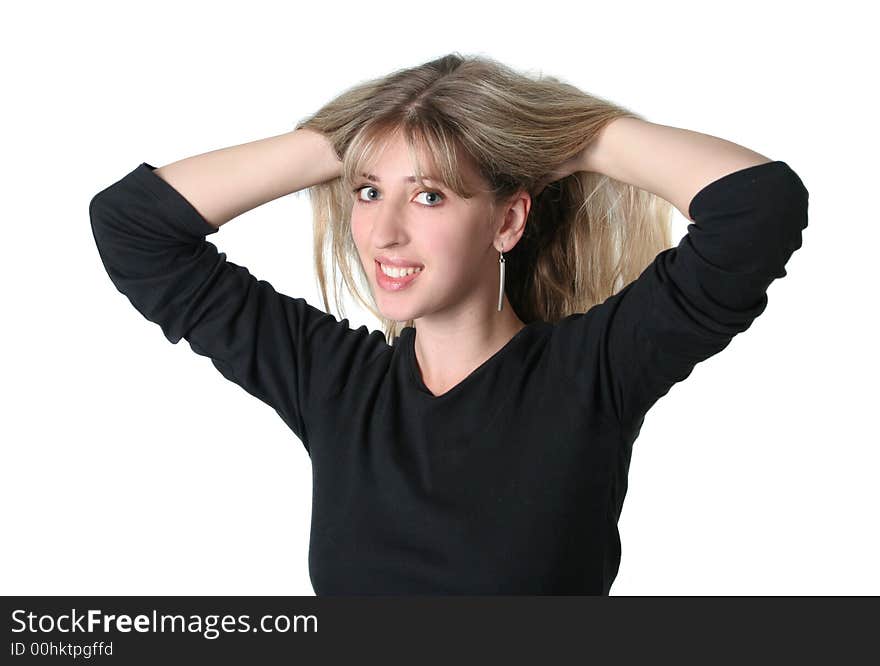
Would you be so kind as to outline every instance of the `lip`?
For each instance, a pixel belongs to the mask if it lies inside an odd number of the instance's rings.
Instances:
[[[400,268],[416,267],[420,268],[424,268],[424,265],[401,258],[395,258],[384,256],[376,256],[375,260],[383,264]]]
[[[385,274],[381,268],[380,262],[376,259],[375,266],[376,280],[380,287],[388,291],[400,291],[410,286],[425,270],[399,278],[393,278]]]

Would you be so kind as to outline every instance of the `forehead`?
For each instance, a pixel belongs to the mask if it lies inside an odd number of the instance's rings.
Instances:
[[[417,182],[417,166],[414,160],[418,160],[424,180],[440,183],[444,181],[442,171],[434,161],[429,150],[416,141],[412,147],[412,154],[403,133],[398,131],[387,137],[381,137],[376,140],[376,147],[371,156],[364,156],[358,174],[384,184],[407,184]],[[478,180],[478,172],[476,166],[463,149],[457,148],[452,166],[466,183],[471,184]]]

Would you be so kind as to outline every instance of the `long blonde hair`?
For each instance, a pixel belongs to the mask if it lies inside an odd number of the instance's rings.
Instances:
[[[525,324],[538,319],[554,323],[571,314],[585,312],[636,279],[657,254],[671,245],[672,205],[652,193],[595,172],[578,172],[548,185],[540,194],[533,193],[542,178],[590,144],[609,121],[625,116],[644,119],[637,114],[551,76],[522,74],[486,56],[465,57],[455,52],[418,66],[400,70],[350,88],[295,126],[324,133],[344,165],[341,177],[309,188],[314,228],[314,259],[325,311],[329,312],[325,251],[330,250],[332,276],[339,274],[350,293],[381,321],[389,343],[415,321],[399,322],[386,319],[379,313],[351,233],[352,189],[359,174],[395,132],[403,132],[418,177],[425,173],[415,151],[421,150],[430,156],[444,184],[461,197],[471,197],[457,167],[460,151],[465,151],[489,186],[496,205],[523,188],[532,195],[532,204],[522,238],[505,257],[505,292],[515,313]],[[336,311],[345,316],[339,298],[339,285],[333,280]]]

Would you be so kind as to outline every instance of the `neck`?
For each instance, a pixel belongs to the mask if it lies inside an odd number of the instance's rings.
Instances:
[[[417,319],[417,333],[414,343],[415,354],[424,384],[437,396],[458,384],[509,342],[525,325],[516,315],[505,295],[502,312],[493,311],[492,316],[462,322],[460,318],[456,321],[438,322],[429,317]]]

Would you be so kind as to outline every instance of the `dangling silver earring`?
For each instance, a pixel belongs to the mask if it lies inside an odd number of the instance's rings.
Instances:
[[[497,310],[501,313],[503,306],[503,300],[505,280],[505,261],[503,253],[503,242],[502,245],[499,259],[500,275],[499,293]]]

